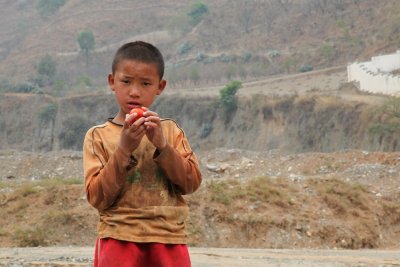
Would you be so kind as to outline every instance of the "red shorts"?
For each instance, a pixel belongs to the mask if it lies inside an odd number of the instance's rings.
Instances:
[[[96,244],[94,260],[94,267],[150,267],[190,267],[191,265],[187,245],[181,244],[142,243],[137,243],[117,240],[109,238],[102,239],[97,239]]]

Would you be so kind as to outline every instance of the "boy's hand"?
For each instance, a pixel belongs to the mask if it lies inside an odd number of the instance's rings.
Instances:
[[[146,132],[144,122],[145,119],[142,117],[138,119],[133,123],[131,123],[134,118],[134,114],[128,115],[127,113],[121,134],[120,141],[120,146],[125,152],[129,154],[133,152],[139,145],[141,140]]]
[[[158,114],[153,111],[146,109],[146,110],[143,115],[144,115],[144,123],[146,136],[148,137],[149,141],[153,143],[153,144],[158,150],[162,150],[167,144],[167,143],[163,134],[161,126],[161,120]]]

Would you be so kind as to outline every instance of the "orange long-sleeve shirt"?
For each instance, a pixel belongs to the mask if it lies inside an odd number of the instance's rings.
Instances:
[[[165,119],[160,122],[168,144],[160,153],[145,135],[138,147],[130,156],[119,148],[119,143],[122,126],[109,121],[104,124],[93,127],[86,133],[83,148],[83,158],[86,194],[89,203],[98,210],[100,217],[98,228],[98,238],[110,237],[120,240],[136,242],[153,242],[177,244],[186,244],[185,221],[188,215],[188,207],[182,195],[194,192],[200,185],[202,179],[197,158],[192,151],[183,131],[174,120]]]

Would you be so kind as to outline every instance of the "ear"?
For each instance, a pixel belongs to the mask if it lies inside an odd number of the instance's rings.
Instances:
[[[163,80],[160,81],[159,86],[157,93],[157,95],[160,95],[162,93],[166,86],[167,82],[167,81],[163,79]]]
[[[108,82],[109,86],[112,91],[115,91],[114,87],[115,81],[114,76],[111,72],[108,76]]]

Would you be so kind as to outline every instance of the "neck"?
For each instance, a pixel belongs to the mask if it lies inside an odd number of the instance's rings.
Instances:
[[[117,124],[119,124],[123,125],[125,121],[125,114],[123,114],[120,110],[117,115],[116,115],[112,121]]]

